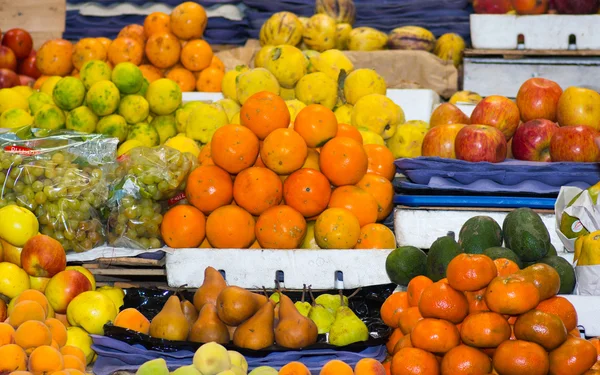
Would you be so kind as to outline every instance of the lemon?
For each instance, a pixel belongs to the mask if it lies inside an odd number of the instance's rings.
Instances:
[[[202,104],[203,102],[195,101],[185,103],[181,108],[176,110],[175,114],[177,130],[180,133],[185,133],[187,121],[189,116],[193,110]]]
[[[66,120],[64,113],[61,109],[54,105],[47,104],[43,106],[39,109],[35,115],[35,123],[39,128],[53,130],[61,129],[65,127]]]
[[[147,101],[143,96],[139,95],[127,95],[121,99],[118,109],[118,114],[122,116],[129,124],[133,124],[144,121],[148,117],[149,113],[149,105]]]
[[[143,122],[130,126],[127,138],[127,140],[132,140],[132,139],[140,141],[144,146],[149,147],[157,146],[159,143],[159,135],[157,131],[154,127],[147,123]]]
[[[348,74],[353,71],[354,67],[349,58],[342,52],[336,49],[332,49],[324,52],[314,59],[314,64],[316,69],[333,79],[337,82],[339,74],[343,69]]]
[[[303,241],[300,246],[301,249],[320,249],[320,248],[316,242],[314,231],[315,223],[315,221],[308,221],[307,224],[306,230],[306,234]]]
[[[17,92],[12,89],[4,88],[6,89],[0,89],[0,113],[12,108],[19,108],[25,110],[29,110],[29,107],[27,99]]]
[[[227,115],[223,109],[211,104],[201,103],[202,104],[195,108],[188,119],[186,126],[186,134],[188,137],[206,144],[206,143],[210,142],[215,131],[219,128],[228,124],[229,122]]]
[[[109,81],[99,81],[91,86],[86,96],[86,104],[97,116],[104,116],[112,114],[117,110],[120,100],[120,94],[118,89],[115,84]]]
[[[3,112],[0,116],[0,128],[17,128],[30,125],[34,123],[34,118],[26,111],[22,109],[18,108],[13,108]]]
[[[305,55],[296,47],[289,45],[280,45],[271,50],[265,64],[265,68],[271,72],[277,79],[281,87],[289,89],[293,88],[301,77],[302,78],[306,73]]]
[[[350,104],[344,104],[338,107],[337,107],[334,113],[339,124],[340,123],[347,124],[351,124],[351,117],[353,109],[353,106]]]
[[[94,358],[95,354],[92,348],[93,341],[88,333],[83,329],[79,327],[67,327],[67,339],[66,346],[72,346],[77,347],[82,350],[86,358],[86,364],[90,364]]]
[[[392,152],[394,158],[413,158],[421,156],[421,152],[423,140],[428,130],[421,127],[408,124],[403,124],[398,126],[394,135],[386,141],[387,146]]]
[[[384,79],[372,69],[357,69],[350,73],[345,79],[343,88],[344,96],[347,102],[353,105],[362,97],[371,94],[377,94],[386,95],[386,83]]]
[[[73,110],[67,114],[66,121],[66,128],[70,130],[86,133],[91,133],[95,132],[98,121],[98,117],[89,108],[85,106],[81,106]]]
[[[226,72],[222,79],[221,88],[222,93],[225,98],[232,99],[238,102],[236,87],[236,80],[239,75],[249,69],[246,65],[238,65],[232,70]]]
[[[303,76],[298,82],[295,88],[296,94],[296,98],[307,105],[312,104],[320,104],[330,109],[333,109],[337,101],[338,86],[336,81],[331,78],[324,73],[317,72]]]
[[[240,117],[241,115],[239,111],[238,113],[234,114],[230,121],[231,124],[234,124],[241,125],[241,119]]]
[[[297,115],[306,105],[302,102],[296,99],[292,99],[294,100],[286,100],[285,102],[287,107],[290,114],[290,122],[293,124],[295,120]]]
[[[13,91],[18,93],[26,99],[27,99],[35,92],[32,87],[26,86],[24,86],[20,86],[11,87]]]
[[[159,137],[159,144],[163,144],[170,138],[174,137],[177,133],[177,129],[175,117],[174,115],[165,115],[163,116],[156,116],[150,124],[156,131]]]
[[[180,134],[167,140],[164,145],[175,149],[183,153],[188,152],[192,154],[196,159],[200,152],[200,148],[196,142],[193,139],[189,138],[182,134]]]
[[[171,80],[163,78],[155,81],[150,84],[146,93],[146,99],[149,104],[151,112],[158,115],[165,115],[173,113],[182,103],[182,93],[178,84]]]
[[[230,122],[231,122],[231,120],[235,114],[240,112],[241,108],[240,106],[235,100],[231,99],[222,99],[216,102],[216,104],[220,106],[225,112],[227,115]]]
[[[14,246],[21,247],[32,237],[38,233],[39,229],[39,224],[37,219],[32,212],[25,208],[14,205],[9,205],[0,209],[0,237]]]
[[[124,62],[116,65],[112,71],[111,76],[111,80],[118,88],[120,92],[127,94],[132,94],[138,92],[142,87],[144,78],[141,70],[135,64],[128,62]]]
[[[111,80],[111,70],[110,66],[106,62],[98,60],[90,60],[85,63],[82,67],[80,71],[80,77],[86,89],[90,89],[95,83],[105,80]]]
[[[256,68],[244,72],[237,77],[237,95],[238,101],[243,105],[247,99],[256,93],[263,91],[267,91],[279,95],[280,93],[280,85],[275,76],[265,68]]]
[[[285,100],[292,100],[296,99],[295,92],[295,88],[283,88],[283,86],[280,90],[280,96]]]
[[[359,99],[354,106],[351,118],[351,124],[356,127],[365,127],[387,139],[391,137],[395,132],[398,125],[404,123],[405,119],[403,110],[388,97],[380,94],[369,94]]]
[[[313,50],[304,50],[303,53],[305,57],[305,60],[307,73],[312,73],[317,72],[316,65],[316,60],[320,55],[321,54],[317,51]]]
[[[118,147],[117,152],[117,157],[119,157],[124,154],[135,148],[140,147],[144,147],[144,144],[138,140],[132,139],[124,142]]]
[[[55,85],[63,78],[59,76],[51,76],[42,84],[40,88],[40,92],[43,92],[51,96],[53,95],[53,92]]]
[[[55,84],[52,95],[54,101],[59,108],[69,111],[81,106],[85,97],[86,93],[85,87],[80,79],[73,77],[64,77]]]
[[[113,114],[114,115],[105,116],[99,120],[96,126],[96,132],[110,137],[118,138],[119,142],[123,142],[127,138],[128,132],[128,125],[126,121],[123,117],[119,115]]]
[[[272,45],[267,45],[265,46],[264,46],[258,51],[254,57],[254,66],[257,68],[263,68],[266,66],[266,62],[270,55],[270,52],[276,47]]]
[[[39,109],[41,109],[44,105],[49,104],[54,105],[54,102],[51,96],[43,92],[37,92],[33,94],[28,98],[29,107],[31,114],[35,115]]]
[[[14,264],[6,262],[2,262],[0,265],[0,293],[11,299],[16,297],[24,291],[30,288],[30,284],[29,275],[21,268]]]
[[[367,128],[361,127],[362,128],[358,128],[359,132],[360,132],[363,139],[363,145],[368,144],[376,144],[385,146],[387,144],[386,143],[380,134],[375,133]]]

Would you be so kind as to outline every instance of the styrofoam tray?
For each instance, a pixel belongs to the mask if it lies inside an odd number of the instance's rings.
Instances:
[[[518,35],[524,35],[524,48],[539,50],[543,49],[554,50],[566,50],[570,48],[569,41],[571,35],[576,38],[575,49],[585,50],[600,49],[600,30],[597,26],[600,21],[600,15],[538,15],[528,16],[506,15],[472,14],[470,18],[471,38],[473,47],[480,49],[518,49]]]
[[[172,287],[179,287],[186,284],[189,289],[202,285],[204,268],[210,266],[225,272],[225,277],[229,284],[251,289],[274,288],[276,279],[283,280],[282,285],[290,289],[302,289],[304,284],[311,285],[313,289],[347,289],[370,285],[385,284],[390,282],[385,270],[385,261],[391,250],[272,250],[250,249],[178,249],[166,254],[166,267],[168,284]]]
[[[429,122],[432,110],[440,103],[440,97],[435,91],[427,89],[388,89],[386,95],[395,103],[401,106],[404,111],[406,120],[419,120]],[[205,101],[209,102],[216,101],[223,99],[223,95],[219,93],[193,92],[183,92],[183,102],[198,101]]]

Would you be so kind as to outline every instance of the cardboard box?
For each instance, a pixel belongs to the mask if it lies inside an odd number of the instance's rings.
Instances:
[[[0,0],[0,26],[3,32],[13,28],[21,28],[27,30],[32,36],[36,50],[46,41],[50,39],[61,38],[65,29],[66,17],[66,0]]]

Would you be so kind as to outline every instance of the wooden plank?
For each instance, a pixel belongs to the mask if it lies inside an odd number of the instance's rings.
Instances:
[[[474,211],[497,212],[509,212],[515,210],[512,208],[495,208],[473,207],[414,207],[398,205],[397,208],[405,210],[428,210],[451,211]],[[550,214],[554,213],[554,210],[542,209],[534,209],[534,211],[540,214]]]
[[[151,259],[128,257],[124,257],[120,258],[99,258],[94,262],[102,265],[111,266],[133,266],[146,267],[150,266],[157,267],[161,267],[165,265],[165,261],[164,257],[161,259]]]
[[[129,269],[117,268],[109,268],[107,269],[90,269],[90,272],[95,275],[122,276],[166,276],[166,269],[137,269],[133,268]]]
[[[65,30],[66,10],[66,0],[0,0],[0,25],[2,25],[2,30],[6,30],[17,27],[25,29],[31,32],[62,32]]]
[[[600,50],[524,50],[505,50],[483,49],[467,49],[463,52],[465,57],[502,56],[509,58],[515,58],[535,56],[562,57],[591,57],[600,56]]]

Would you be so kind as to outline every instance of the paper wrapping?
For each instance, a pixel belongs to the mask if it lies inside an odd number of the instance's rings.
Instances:
[[[600,205],[594,205],[591,197],[587,191],[584,191],[570,207],[566,207],[572,199],[582,192],[582,189],[576,187],[562,186],[555,204],[556,232],[563,243],[565,248],[569,252],[574,252],[575,239],[568,239],[560,230],[560,224],[563,213],[570,215],[579,219],[584,226],[590,233],[600,229]]]
[[[371,52],[351,51],[343,51],[354,64],[355,69],[364,68],[375,69],[385,80],[389,88],[403,89],[422,88],[433,90],[443,97],[448,98],[458,90],[458,71],[451,61],[444,61],[431,53],[423,51],[393,50],[384,50]],[[257,40],[249,40],[245,46],[215,53],[224,63],[227,71],[239,65],[253,66],[254,55],[259,51],[260,45]]]

